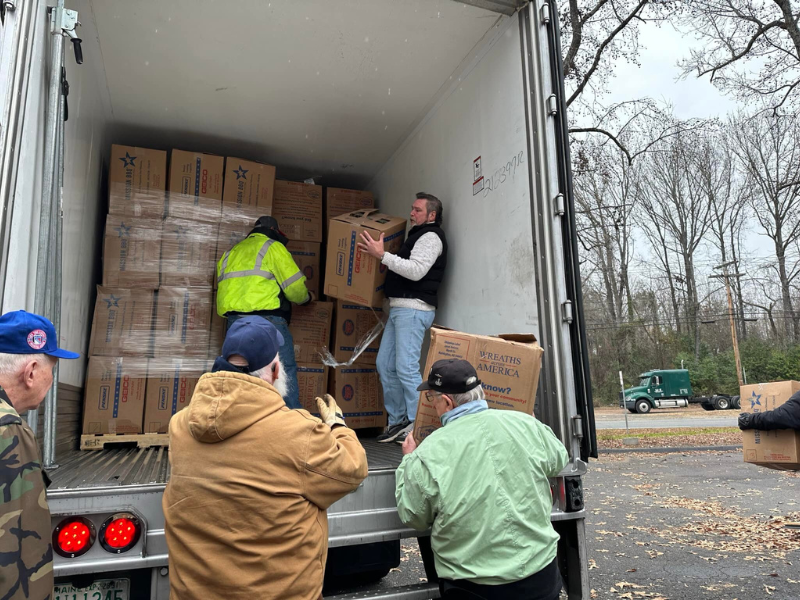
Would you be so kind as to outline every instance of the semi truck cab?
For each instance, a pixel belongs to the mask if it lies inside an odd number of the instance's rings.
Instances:
[[[673,370],[653,370],[640,374],[639,385],[624,390],[624,394],[621,400],[621,407],[626,408],[632,413],[647,414],[654,408],[667,408],[688,407],[690,398],[693,396],[688,369],[675,369]]]

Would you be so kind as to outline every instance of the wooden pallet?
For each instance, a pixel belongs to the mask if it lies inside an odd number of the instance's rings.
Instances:
[[[101,450],[107,447],[113,448],[118,444],[128,444],[135,443],[138,448],[144,448],[165,446],[169,446],[169,434],[165,433],[147,433],[145,434],[87,434],[81,435],[80,446],[80,450]]]

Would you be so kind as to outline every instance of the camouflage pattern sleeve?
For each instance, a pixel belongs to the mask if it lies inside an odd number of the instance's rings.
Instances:
[[[23,599],[42,600],[51,598],[53,587],[53,572],[50,524],[50,515],[37,443],[32,431],[22,420],[12,406],[0,399],[0,600]]]

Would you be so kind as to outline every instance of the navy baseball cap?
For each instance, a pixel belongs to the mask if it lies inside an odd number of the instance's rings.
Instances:
[[[248,362],[247,371],[254,372],[272,363],[284,341],[283,336],[273,324],[263,317],[252,315],[237,319],[230,327],[226,335],[222,349],[222,357],[227,361],[234,355],[240,355]]]
[[[41,316],[21,310],[6,313],[0,317],[0,353],[11,354],[44,354],[58,358],[71,359],[79,358],[79,354],[58,348],[58,340],[55,328],[49,320]]]

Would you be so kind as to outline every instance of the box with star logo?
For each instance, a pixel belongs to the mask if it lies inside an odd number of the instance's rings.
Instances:
[[[161,284],[169,286],[212,286],[214,273],[216,242],[218,234],[218,224],[174,218],[166,218],[163,223],[161,259]]]
[[[159,275],[161,246],[162,221],[152,219],[141,219],[119,215],[108,215],[105,228],[103,258],[103,285],[115,287],[132,287],[149,289],[158,288],[160,279]]]
[[[770,431],[746,430],[741,432],[743,437],[743,453],[745,462],[781,469],[800,470],[800,431],[790,430],[774,430]],[[740,399],[742,410],[746,412],[757,413],[774,410],[786,402],[794,394],[800,391],[800,381],[783,381],[748,385],[740,387]]]
[[[159,219],[164,216],[166,193],[167,155],[166,151],[119,145],[112,145],[109,169],[109,214],[140,218]]]
[[[138,356],[145,357],[152,356],[152,331],[155,290],[136,288],[119,288],[98,286],[89,349],[89,356]]]
[[[156,294],[155,338],[154,353],[155,357],[183,357],[206,358],[208,353],[213,297],[213,290],[209,287],[161,287]]]
[[[236,214],[254,215],[256,219],[261,216],[272,214],[276,170],[274,166],[246,160],[234,157],[226,157],[226,163],[222,211],[225,215]]]

